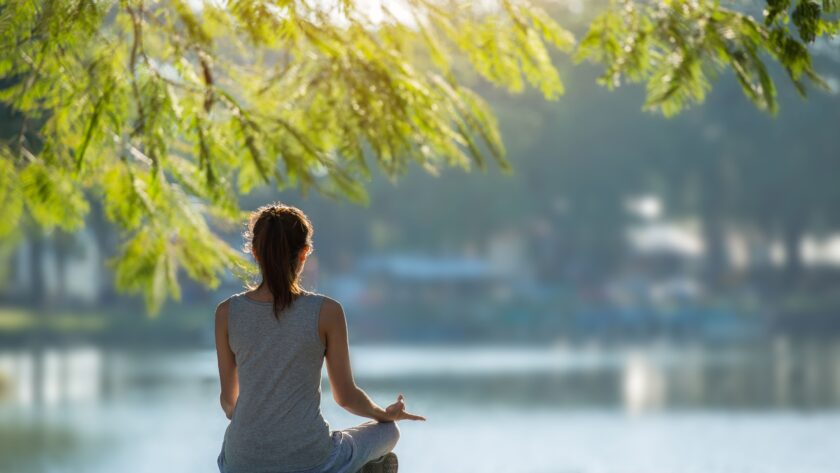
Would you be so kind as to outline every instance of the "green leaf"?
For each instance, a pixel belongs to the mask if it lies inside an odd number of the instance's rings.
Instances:
[[[0,238],[5,238],[17,231],[23,208],[23,201],[19,184],[19,178],[13,164],[11,156],[7,149],[0,147],[0,209],[2,209],[2,218],[0,218]]]
[[[58,227],[66,231],[71,231],[81,228],[84,224],[84,218],[89,209],[88,203],[80,186],[66,170],[51,168],[41,162],[30,162],[20,171],[19,176],[22,193],[28,211],[39,224],[48,229]]]

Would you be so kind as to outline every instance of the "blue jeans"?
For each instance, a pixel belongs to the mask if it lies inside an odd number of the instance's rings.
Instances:
[[[369,421],[354,427],[331,432],[332,444],[332,450],[323,463],[317,467],[293,473],[355,473],[366,463],[390,452],[396,444],[400,435],[399,428],[395,422],[385,422]],[[220,473],[230,473],[225,470],[224,451],[224,443],[217,459],[217,463]]]

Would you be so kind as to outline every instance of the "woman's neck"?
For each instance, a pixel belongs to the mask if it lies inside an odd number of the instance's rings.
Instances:
[[[251,298],[255,300],[267,302],[273,301],[273,296],[268,288],[261,284],[256,288],[246,293]]]
[[[251,290],[246,292],[249,298],[259,301],[267,302],[271,302],[274,300],[273,296],[268,287],[261,283],[255,288]],[[293,293],[294,298],[300,294]]]

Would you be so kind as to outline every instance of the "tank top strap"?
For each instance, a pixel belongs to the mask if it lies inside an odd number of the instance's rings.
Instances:
[[[243,296],[244,292],[231,295],[227,300],[229,305],[228,308],[228,322],[230,326],[231,319],[235,318],[237,314],[241,311],[241,298],[245,296]]]
[[[305,314],[307,321],[308,329],[307,331],[314,334],[315,340],[319,346],[323,347],[323,343],[321,340],[319,330],[319,318],[321,306],[324,300],[325,296],[319,293],[306,291],[303,295],[306,299],[300,302],[306,302],[304,309],[303,307],[302,310]]]

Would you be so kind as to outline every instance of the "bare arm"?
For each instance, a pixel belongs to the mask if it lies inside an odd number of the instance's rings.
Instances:
[[[221,388],[220,400],[222,408],[227,418],[231,419],[239,394],[239,387],[237,369],[234,354],[230,348],[228,337],[228,319],[229,301],[224,301],[217,307],[215,315],[215,337]]]
[[[342,407],[353,414],[381,421],[392,421],[405,419],[416,420],[426,420],[422,417],[405,412],[404,398],[401,394],[395,403],[384,409],[371,400],[363,390],[357,386],[353,377],[350,361],[347,325],[343,309],[337,301],[327,298],[322,304],[319,321],[319,332],[326,348],[325,357],[329,379],[334,400]]]

